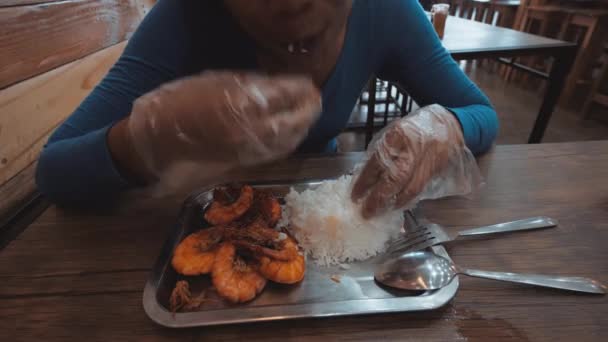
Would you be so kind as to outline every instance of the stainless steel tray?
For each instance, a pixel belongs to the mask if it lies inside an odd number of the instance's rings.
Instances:
[[[280,285],[269,282],[262,294],[250,303],[234,305],[212,298],[204,303],[199,312],[173,313],[168,310],[169,296],[177,280],[187,278],[194,292],[210,287],[209,276],[193,277],[184,277],[177,274],[169,264],[175,246],[190,232],[204,227],[203,211],[212,198],[212,189],[207,189],[191,195],[183,205],[177,226],[171,233],[162,250],[144,290],[143,304],[146,314],[155,322],[163,326],[176,328],[305,318],[373,314],[393,312],[418,311],[436,309],[449,302],[455,295],[459,285],[457,277],[449,286],[436,291],[416,292],[404,291],[387,288],[375,282],[373,275],[374,267],[379,257],[351,264],[349,269],[316,267],[312,262],[308,261],[305,279],[299,285]],[[292,186],[299,190],[317,186],[321,181],[307,181],[295,183],[275,183],[251,184],[255,187],[267,189],[280,198],[284,197]],[[450,258],[443,247],[432,247],[435,253]],[[335,281],[337,275],[339,282]]]

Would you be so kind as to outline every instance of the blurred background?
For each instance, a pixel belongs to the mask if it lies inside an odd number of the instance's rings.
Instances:
[[[450,5],[449,15],[468,20],[578,44],[577,55],[564,84],[554,113],[541,142],[558,142],[608,139],[608,0],[458,0],[446,1],[421,0],[421,4],[429,12],[434,4],[445,3]],[[489,97],[496,109],[500,119],[500,130],[496,144],[517,144],[526,143],[545,94],[547,82],[527,72],[509,67],[495,59],[482,59],[459,60],[460,66],[467,74]],[[377,127],[392,119],[409,111],[417,106],[397,85],[379,80],[374,119]],[[367,105],[368,93],[365,92],[352,117],[354,124],[351,132],[343,134],[340,139],[340,146],[344,151],[360,150],[365,147],[365,134],[358,130],[366,120],[369,109]],[[515,59],[517,63],[543,73],[549,73],[554,61],[552,57],[531,55]],[[512,39],[502,31],[497,31],[494,37],[505,40]],[[475,26],[472,30],[484,30],[482,26]],[[449,35],[450,17],[445,35]],[[460,39],[477,39],[473,36]]]

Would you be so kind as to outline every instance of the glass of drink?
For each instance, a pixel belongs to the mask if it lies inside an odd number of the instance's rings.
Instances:
[[[441,3],[443,4],[434,4],[431,9],[431,20],[436,31],[440,39],[443,39],[444,35],[445,27],[449,11],[450,5]]]

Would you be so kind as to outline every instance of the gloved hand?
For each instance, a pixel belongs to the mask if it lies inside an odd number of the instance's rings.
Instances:
[[[407,116],[390,124],[369,147],[368,152],[369,159],[355,179],[351,198],[356,202],[362,200],[362,215],[367,218],[377,215],[389,210],[410,207],[420,200],[447,196],[467,194],[479,183],[479,172],[474,158],[465,145],[461,128],[455,116],[440,105],[432,105],[422,108]]]
[[[146,167],[147,174],[162,179],[162,174],[178,164],[194,164],[199,173],[220,173],[237,166],[246,166],[264,162],[284,156],[296,149],[321,111],[320,93],[309,78],[296,76],[282,76],[270,77],[249,73],[219,72],[205,72],[198,75],[180,79],[164,85],[136,100],[128,124],[128,131],[131,143]]]

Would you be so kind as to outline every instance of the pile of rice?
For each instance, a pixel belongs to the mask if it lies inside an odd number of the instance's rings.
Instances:
[[[300,244],[316,264],[323,266],[346,263],[366,259],[383,252],[386,248],[388,241],[396,237],[399,233],[404,220],[402,211],[391,211],[381,216],[366,220],[360,215],[360,206],[351,202],[352,176],[344,176],[339,179],[325,182],[315,189],[298,193],[293,188],[285,198],[286,202],[283,220],[289,223],[290,230],[298,240]]]

